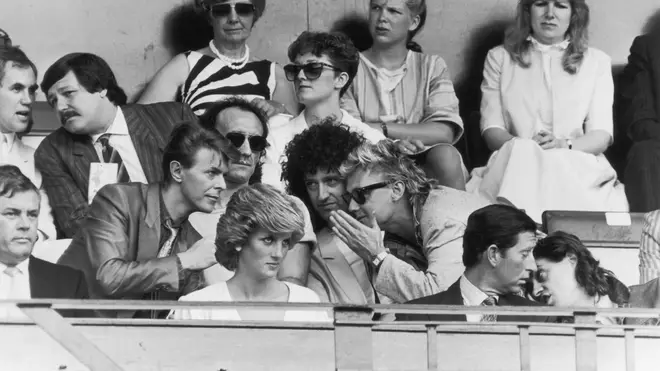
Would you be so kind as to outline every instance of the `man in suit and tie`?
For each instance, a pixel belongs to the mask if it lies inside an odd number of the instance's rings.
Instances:
[[[323,301],[347,304],[374,304],[377,298],[371,283],[369,269],[363,260],[331,231],[330,211],[341,209],[347,212],[348,206],[343,197],[346,192],[344,179],[339,175],[338,169],[352,151],[364,143],[365,139],[362,135],[350,130],[347,126],[340,126],[331,120],[315,125],[295,136],[286,149],[282,175],[290,193],[302,199],[311,213],[314,229],[317,235],[317,249],[313,252],[307,286],[316,292]]]
[[[463,262],[466,269],[463,275],[444,292],[413,300],[407,304],[440,305],[491,306],[534,306],[539,304],[519,296],[530,275],[537,270],[532,252],[537,242],[537,227],[534,221],[522,211],[506,205],[490,205],[475,211],[469,216],[463,239]],[[444,314],[438,315],[416,314],[397,314],[397,320],[410,321],[456,321],[479,322],[508,321],[523,322],[546,321],[547,317],[527,316],[461,315]]]
[[[37,240],[38,217],[40,210],[40,193],[36,186],[15,165],[0,165],[0,299],[84,299],[88,298],[87,286],[82,272],[68,267],[56,265],[39,259],[31,255],[34,245]],[[24,319],[25,315],[17,308],[8,306],[0,306],[0,319]],[[64,316],[83,316],[83,312],[61,311]]]
[[[19,135],[29,130],[33,103],[35,98],[37,73],[36,67],[23,51],[16,47],[9,45],[0,48],[0,163],[15,165],[39,188],[42,182],[40,172],[35,168],[34,149],[23,143]],[[39,219],[39,231],[41,240],[56,238],[56,231],[48,198],[42,189]]]
[[[41,85],[50,105],[55,109],[63,126],[45,138],[36,151],[37,167],[42,173],[45,188],[51,200],[60,237],[71,238],[79,229],[95,192],[103,185],[116,182],[156,183],[162,180],[161,160],[168,136],[177,123],[196,118],[187,106],[173,102],[148,105],[126,105],[127,97],[119,86],[111,69],[101,57],[87,53],[72,53],[61,58],[48,68]]]
[[[203,240],[189,223],[188,216],[195,211],[211,212],[225,184],[223,176],[227,169],[226,162],[221,151],[222,139],[218,133],[203,129],[196,121],[190,121],[175,128],[163,154],[162,170],[166,177],[162,183],[122,183],[106,185],[98,192],[91,205],[86,218],[71,244],[58,262],[84,271],[92,299],[176,300],[180,297],[202,287],[201,271],[217,263],[215,259],[215,246],[213,240]],[[166,311],[103,311],[100,315],[107,317],[136,318],[165,318]]]

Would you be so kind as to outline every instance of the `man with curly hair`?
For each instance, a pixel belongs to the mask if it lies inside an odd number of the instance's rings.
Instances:
[[[340,209],[346,211],[348,207],[343,197],[346,192],[344,179],[339,175],[338,169],[352,151],[364,143],[365,139],[361,134],[351,131],[348,126],[336,124],[333,119],[329,118],[295,136],[286,148],[285,154],[287,159],[282,166],[282,177],[286,184],[288,192],[303,200],[310,212],[317,237],[317,248],[312,256],[308,283],[308,287],[315,291],[324,301],[351,304],[371,304],[375,302],[375,295],[370,280],[369,270],[364,261],[335,235],[331,231],[329,220],[331,211]]]

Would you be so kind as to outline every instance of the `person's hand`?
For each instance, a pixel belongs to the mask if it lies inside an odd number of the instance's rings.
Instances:
[[[425,145],[419,140],[414,140],[409,137],[402,140],[395,141],[398,148],[401,153],[410,155],[411,154],[415,154],[420,152],[426,149]]]
[[[369,218],[366,225],[362,224],[347,213],[341,210],[331,212],[330,220],[333,224],[332,231],[350,248],[360,257],[370,263],[372,262],[375,256],[382,252],[386,251],[383,243],[381,231],[373,214]]]
[[[198,241],[186,251],[178,254],[183,269],[196,271],[205,269],[217,263],[215,256],[216,247],[214,238],[205,238]]]
[[[287,110],[284,105],[278,102],[270,100],[266,100],[261,98],[257,98],[251,101],[260,109],[265,112],[268,118],[278,114],[290,114]]]
[[[531,138],[543,149],[546,150],[556,148],[565,148],[567,147],[565,139],[557,139],[552,133],[545,131],[541,131]]]

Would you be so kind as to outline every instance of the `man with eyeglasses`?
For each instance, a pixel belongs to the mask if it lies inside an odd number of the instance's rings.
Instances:
[[[221,192],[212,213],[197,212],[191,215],[190,221],[194,228],[204,237],[215,238],[217,221],[225,211],[226,205],[232,195],[241,188],[250,184],[266,182],[262,181],[262,160],[268,144],[266,139],[269,134],[268,120],[264,111],[256,104],[242,98],[234,97],[215,103],[209,107],[201,118],[201,123],[205,128],[218,131],[227,141],[228,170],[224,176],[227,188]],[[310,255],[316,241],[307,209],[299,198],[293,197],[294,201],[304,211],[306,224],[305,234],[301,240],[289,250],[278,273],[278,278],[300,285],[306,284]],[[207,284],[225,281],[234,274],[220,265],[215,265],[204,272]],[[279,179],[275,184],[281,185]]]
[[[462,261],[462,239],[468,217],[472,212],[488,204],[487,200],[473,194],[447,187],[436,185],[414,161],[411,157],[403,155],[398,146],[389,139],[375,144],[365,143],[350,154],[339,171],[346,181],[348,213],[341,210],[333,211],[330,216],[333,232],[375,270],[374,286],[377,292],[399,303],[438,293],[448,288],[460,276],[464,269]],[[383,239],[381,230],[386,232]]]
[[[163,180],[163,172],[160,164],[163,151],[169,135],[178,122],[197,119],[188,106],[175,102],[146,105],[128,105],[126,95],[119,85],[110,67],[101,57],[88,53],[71,53],[59,59],[46,70],[41,87],[63,126],[47,136],[37,149],[35,154],[37,168],[42,172],[44,185],[52,204],[60,238],[71,238],[79,230],[96,192],[105,184],[130,182],[155,183]]]

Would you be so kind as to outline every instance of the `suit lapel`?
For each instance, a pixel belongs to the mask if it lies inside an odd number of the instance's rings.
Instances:
[[[349,298],[351,303],[367,303],[367,299],[360,285],[358,280],[345,257],[337,245],[337,243],[343,243],[325,229],[318,234],[318,250],[322,257],[332,276],[338,285],[337,289],[341,291],[345,297]]]
[[[141,225],[139,229],[139,244],[137,248],[137,261],[143,261],[153,259],[157,257],[160,246],[161,220],[160,216],[161,212],[160,207],[160,183],[155,183],[147,186],[146,195],[143,194],[146,211],[144,220],[140,220]]]
[[[162,156],[166,143],[158,137],[154,135],[154,130],[153,126],[155,125],[148,116],[141,114],[140,110],[135,106],[125,106],[121,108],[124,115],[132,142],[137,154],[144,173],[149,183],[154,183],[162,181],[161,166],[161,162]]]
[[[31,298],[35,299],[39,298],[58,297],[54,291],[57,290],[57,285],[52,285],[50,280],[47,278],[54,277],[47,272],[50,267],[44,264],[38,259],[30,256],[29,266],[28,270]]]
[[[75,182],[80,185],[80,190],[87,196],[89,185],[90,166],[92,162],[101,162],[89,136],[73,135],[69,133],[64,134],[68,136],[72,140],[71,151],[71,157],[73,160],[73,167],[77,175],[78,181]]]

